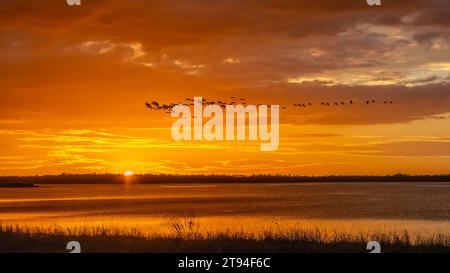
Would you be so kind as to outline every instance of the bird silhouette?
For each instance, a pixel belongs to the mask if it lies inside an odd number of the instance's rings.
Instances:
[[[155,101],[149,102],[144,102],[145,107],[152,110],[157,111],[162,111],[166,113],[172,113],[173,109],[176,105],[193,106],[196,104],[194,99],[185,98],[185,103],[181,102],[173,103],[166,104]],[[198,104],[205,105],[209,105],[216,104],[225,109],[227,105],[235,105],[237,104],[248,105],[250,104],[245,102],[246,98],[240,98],[238,99],[232,95],[231,99],[235,99],[239,101],[226,102],[221,100],[213,101],[215,100],[210,101],[203,97],[202,100],[197,102]],[[351,99],[347,101],[327,102],[320,102],[320,105],[324,106],[328,106],[332,105],[339,106],[352,105],[356,103]],[[312,107],[313,103],[310,102],[306,103],[297,103],[291,104],[295,107]],[[365,103],[366,105],[375,104],[377,100],[371,99],[373,100],[366,100]],[[392,104],[395,102],[388,100],[381,100],[380,103],[387,104]],[[289,110],[289,105],[285,106],[281,106],[281,110]],[[263,104],[257,104],[257,106],[261,106]]]

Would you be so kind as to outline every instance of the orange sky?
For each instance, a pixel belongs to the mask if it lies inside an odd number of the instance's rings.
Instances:
[[[383,1],[382,7],[368,7],[363,0],[341,1],[245,1],[166,1],[84,0],[81,7],[68,7],[64,0],[18,0],[2,2],[0,6],[0,175],[21,175],[98,172],[173,173],[181,174],[216,173],[237,174],[274,173],[315,175],[336,174],[449,173],[450,145],[450,2],[441,0]],[[280,146],[276,152],[260,152],[259,142],[175,142],[171,139],[170,128],[175,119],[164,113],[147,111],[144,101],[176,102],[199,96],[212,100],[227,100],[230,96],[245,97],[249,103],[288,105],[288,110],[280,113]],[[354,100],[356,105],[341,107],[320,107],[320,101],[347,101]],[[312,102],[314,107],[306,109],[293,108],[292,103]],[[373,99],[379,103],[366,107],[364,101]],[[395,101],[392,105],[381,104],[385,100]]]

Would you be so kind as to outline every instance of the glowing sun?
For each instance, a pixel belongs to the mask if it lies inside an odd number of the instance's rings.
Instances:
[[[127,177],[135,175],[134,174],[134,172],[129,170],[124,172],[124,176],[128,176]]]

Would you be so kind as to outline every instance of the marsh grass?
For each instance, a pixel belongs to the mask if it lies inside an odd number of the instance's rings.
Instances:
[[[138,229],[114,229],[103,227],[65,227],[43,228],[6,225],[0,225],[0,252],[67,252],[66,247],[67,242],[75,240],[81,242],[83,252],[218,252],[301,253],[367,253],[366,246],[368,242],[373,240],[381,243],[383,253],[399,252],[404,253],[441,252],[450,253],[450,235],[446,234],[417,235],[413,237],[407,231],[399,232],[379,232],[368,234],[352,234],[340,231],[328,232],[317,229],[303,230],[299,229],[279,230],[270,230],[260,233],[225,231],[227,232],[202,232],[198,223],[193,217],[169,219],[167,226],[170,231],[167,235],[154,233],[145,235]]]
[[[200,224],[194,217],[190,216],[189,217],[181,218],[175,217],[177,218],[172,218],[168,221],[167,225],[172,231],[172,232],[177,238],[182,239],[198,239],[202,238],[202,236],[200,232]]]

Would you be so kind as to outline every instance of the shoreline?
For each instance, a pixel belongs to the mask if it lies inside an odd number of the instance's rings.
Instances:
[[[0,183],[0,188],[35,188],[39,187],[39,185],[32,183]]]
[[[126,176],[122,174],[64,174],[60,175],[24,176],[0,176],[0,186],[6,184],[104,184],[168,184],[215,183],[238,183],[250,183],[255,184],[278,183],[289,183],[293,184],[298,183],[320,182],[329,183],[353,182],[357,183],[380,182],[450,182],[450,174],[430,175],[409,175],[405,174],[385,175],[340,175],[318,176],[288,175],[217,175],[213,174],[209,175],[181,175],[159,174],[135,174],[131,176]]]

